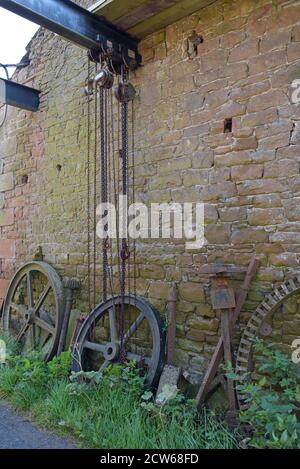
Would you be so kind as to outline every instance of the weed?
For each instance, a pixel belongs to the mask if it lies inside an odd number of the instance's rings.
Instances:
[[[251,382],[245,385],[242,391],[249,406],[247,410],[240,413],[240,419],[243,424],[250,424],[252,430],[248,446],[256,448],[281,449],[287,449],[300,448],[300,423],[298,419],[300,398],[299,367],[293,363],[289,357],[278,350],[274,349],[273,345],[266,345],[261,341],[257,341],[255,345],[255,352],[259,354],[262,362],[258,367],[258,373],[253,378]]]
[[[75,436],[83,447],[121,449],[185,449],[208,448],[233,448],[237,445],[234,437],[225,424],[217,420],[213,415],[205,413],[198,417],[195,401],[186,400],[182,394],[176,393],[167,399],[167,403],[161,405],[155,404],[153,393],[145,393],[143,378],[140,377],[134,363],[129,363],[123,366],[117,365],[108,367],[104,372],[74,373],[69,376],[71,360],[71,355],[66,353],[46,364],[39,353],[34,352],[26,356],[11,357],[6,366],[0,368],[0,395],[9,398],[15,407],[29,411],[40,424],[46,427],[58,430],[63,434]]]

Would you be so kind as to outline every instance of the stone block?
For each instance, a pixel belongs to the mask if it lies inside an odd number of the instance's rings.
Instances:
[[[13,225],[14,221],[14,210],[12,209],[4,209],[0,210],[0,226],[6,226]]]
[[[182,300],[189,301],[195,303],[203,303],[205,299],[204,290],[202,286],[196,283],[188,282],[184,283],[179,284],[179,296],[180,296]]]
[[[4,279],[0,279],[0,299],[5,299],[6,294],[8,286],[9,286],[9,281]]]
[[[263,165],[243,165],[239,166],[235,166],[231,168],[231,179],[234,181],[241,181],[253,179],[260,179],[263,175],[263,169],[264,169]]]
[[[284,221],[284,214],[283,209],[277,208],[258,208],[256,209],[250,209],[248,213],[248,220],[250,225],[254,226],[258,226],[273,225],[281,223]]]
[[[1,175],[0,176],[0,192],[4,192],[12,190],[14,187],[14,180],[13,173],[11,172]]]
[[[14,258],[15,252],[15,240],[11,239],[1,239],[0,242],[0,260],[1,258],[5,259],[9,259]]]

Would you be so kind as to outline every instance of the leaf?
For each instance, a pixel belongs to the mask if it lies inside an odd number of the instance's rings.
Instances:
[[[163,386],[162,391],[157,397],[156,402],[160,405],[162,405],[171,400],[175,398],[179,390],[178,390],[177,386],[173,385],[165,384],[167,385]]]
[[[226,375],[225,375],[227,379],[233,380],[237,380],[240,379],[240,376],[235,373],[231,372],[232,373],[228,372],[230,373],[226,373]]]
[[[288,440],[289,436],[287,430],[284,430],[281,436],[280,441],[282,443],[286,443]]]
[[[28,370],[29,369],[30,369],[31,364],[29,359],[25,358],[24,357],[23,364],[24,369]]]
[[[266,385],[267,381],[265,375],[261,380],[260,378],[259,385],[259,386],[264,387]]]
[[[148,401],[152,399],[153,397],[153,395],[151,391],[148,391],[144,393],[141,397],[143,401]]]

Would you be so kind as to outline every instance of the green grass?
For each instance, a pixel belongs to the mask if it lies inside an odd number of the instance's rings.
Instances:
[[[67,383],[61,382],[56,385],[47,399],[35,407],[34,412],[40,423],[52,428],[59,426],[66,434],[73,434],[81,440],[83,445],[97,448],[166,449],[229,448],[235,447],[235,440],[226,426],[219,423],[209,415],[202,419],[201,424],[197,425],[191,416],[185,419],[148,415],[142,407],[139,397],[134,393],[130,392],[125,384],[119,383],[114,387],[110,387],[109,381],[105,380],[102,385],[83,389],[75,395],[70,392],[70,388]]]
[[[104,376],[97,373],[73,375],[69,380],[70,354],[64,354],[48,364],[43,363],[39,354],[34,353],[26,357],[10,357],[6,366],[0,366],[0,397],[10,400],[17,409],[29,411],[35,420],[43,426],[77,438],[80,446],[93,448],[128,449],[225,449],[235,448],[237,444],[234,436],[225,424],[219,421],[213,416],[205,412],[201,416],[197,415],[194,401],[188,401],[179,393],[166,405],[162,407],[155,405],[149,393],[144,393],[142,380],[137,374],[133,366],[121,367],[111,367]]]

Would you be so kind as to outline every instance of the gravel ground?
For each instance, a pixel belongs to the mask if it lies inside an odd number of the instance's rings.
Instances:
[[[40,429],[30,422],[25,416],[18,414],[4,403],[0,403],[0,449],[75,449],[76,445],[69,441]]]

